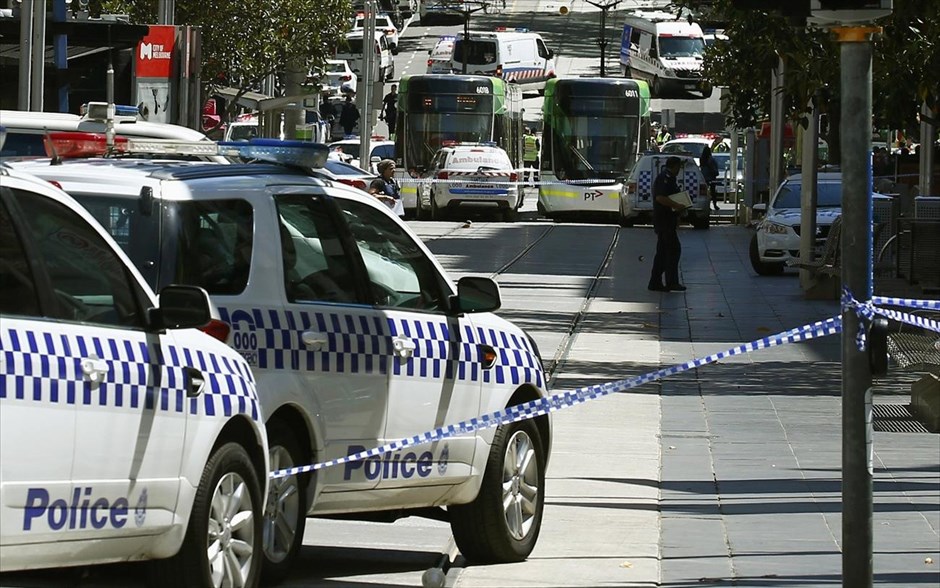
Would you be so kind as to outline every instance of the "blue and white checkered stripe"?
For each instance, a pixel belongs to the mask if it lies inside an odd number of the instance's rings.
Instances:
[[[371,312],[356,316],[348,307],[341,313],[299,311],[219,308],[221,319],[231,323],[234,316],[251,318],[251,329],[258,333],[258,367],[262,369],[286,369],[335,373],[391,373],[396,376],[446,378],[472,382],[544,385],[544,374],[527,338],[513,333],[494,329],[466,328],[462,340],[457,341],[455,357],[450,348],[456,333],[451,333],[446,317],[431,314],[421,318],[405,318],[395,313],[383,318]],[[392,337],[403,336],[415,340],[418,344],[411,358],[404,360],[394,354]],[[307,350],[300,339],[301,332],[312,329],[327,337],[327,347],[317,351]],[[482,369],[479,344],[494,346],[500,355],[496,364],[488,370]]]
[[[232,416],[237,413],[245,414],[258,421],[260,417],[253,375],[246,365],[224,356],[173,346],[149,347],[141,341],[6,328],[0,330],[0,348],[3,370],[0,374],[6,384],[0,388],[0,398],[77,406],[102,406],[119,409],[148,409],[179,413]],[[96,357],[106,362],[109,368],[100,384],[91,387],[81,369],[81,359]],[[185,366],[201,370],[207,388],[199,398],[185,399]],[[158,377],[161,385],[158,389],[151,385]],[[160,374],[151,373],[155,364]]]
[[[860,317],[870,322],[877,316],[882,316],[889,319],[930,330],[940,333],[940,321],[917,315],[879,307],[877,304],[929,310],[940,310],[940,301],[897,298],[874,296],[866,302],[857,301],[847,288],[843,288],[841,301],[843,310],[852,310]],[[860,350],[865,350],[867,346],[867,323],[861,322],[856,339],[856,344]]]
[[[525,420],[567,408],[614,393],[626,390],[733,356],[757,350],[816,338],[841,332],[841,321],[836,317],[773,335],[698,359],[631,378],[560,393],[500,410],[451,425],[444,426],[418,435],[401,439],[382,446],[323,462],[280,470],[271,473],[271,478],[279,478],[318,470],[354,461],[363,460],[407,447],[427,443],[509,423]]]
[[[637,186],[637,190],[638,194],[645,194],[650,193],[651,195],[653,180],[653,175],[651,171],[642,171],[638,173]]]

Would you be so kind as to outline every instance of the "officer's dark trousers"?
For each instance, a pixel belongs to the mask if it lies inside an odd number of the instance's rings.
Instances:
[[[657,245],[650,281],[650,286],[656,286],[663,285],[663,276],[665,273],[665,287],[679,285],[679,262],[681,254],[681,246],[676,229],[656,230],[657,238]]]

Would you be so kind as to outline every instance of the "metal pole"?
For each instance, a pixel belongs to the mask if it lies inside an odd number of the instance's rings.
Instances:
[[[157,17],[157,23],[164,25],[171,25],[175,24],[175,0],[158,0]]]
[[[783,89],[784,83],[785,67],[783,58],[779,56],[777,67],[772,71],[771,88],[771,134],[770,141],[769,190],[771,197],[783,179],[783,156],[784,112],[784,96]]]
[[[18,110],[30,110],[30,101],[32,53],[32,2],[22,2],[20,6],[20,42],[18,99],[17,106]]]
[[[934,188],[933,183],[934,147],[934,139],[936,131],[936,126],[930,122],[932,114],[926,102],[924,102],[921,107],[920,142],[919,152],[920,174],[920,183],[919,187],[920,195],[927,196],[933,195]]]
[[[467,58],[469,47],[470,34],[469,23],[471,11],[467,9],[463,11],[464,19],[464,23],[463,54],[461,58],[462,64],[462,74],[467,75]]]
[[[601,7],[600,34],[599,38],[600,52],[600,77],[605,77],[606,40],[605,30],[606,32],[606,18],[609,6],[605,5]]]
[[[364,26],[363,53],[363,70],[365,74],[364,84],[361,85],[360,129],[360,148],[359,167],[366,170],[370,169],[372,102],[373,81],[375,81],[376,57],[374,49],[376,29],[375,18],[376,4],[375,0],[368,0],[365,5],[366,12]]]
[[[30,111],[44,111],[44,101],[45,42],[46,20],[46,3],[42,1],[33,2],[32,18],[32,45],[31,50],[32,70],[30,94]]]
[[[842,284],[858,301],[867,302],[872,296],[872,239],[871,154],[872,74],[871,33],[879,29],[867,27],[840,27],[835,29],[841,50],[841,103],[842,237],[841,244]],[[873,583],[873,493],[872,470],[872,378],[868,355],[856,346],[856,337],[860,328],[860,318],[851,308],[842,311],[842,454],[842,565],[843,587],[870,588]]]
[[[816,232],[818,147],[819,115],[814,102],[811,98],[809,106],[811,110],[808,126],[803,135],[801,170],[801,203],[800,260],[814,260]],[[813,277],[809,269],[800,269],[800,281],[804,292],[812,286]]]

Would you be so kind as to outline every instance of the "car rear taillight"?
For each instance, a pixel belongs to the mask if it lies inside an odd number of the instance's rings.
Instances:
[[[226,322],[216,319],[212,319],[208,324],[200,328],[201,331],[224,343],[227,342],[232,327]]]
[[[512,182],[517,182],[518,178],[518,176],[516,172],[511,172],[509,176],[509,181]]]
[[[449,175],[447,171],[442,171],[438,172],[437,177],[438,179],[447,180]]]
[[[495,71],[495,77],[502,78],[503,76],[503,68],[502,64],[498,64]]]
[[[367,191],[366,183],[362,180],[358,179],[338,179],[339,182],[359,189],[365,191]]]
[[[636,193],[637,191],[637,184],[634,180],[633,182],[628,182],[626,185],[626,192],[629,194]]]
[[[346,74],[346,75],[341,76],[341,80],[344,81],[350,81],[351,79],[351,75]]]
[[[432,67],[433,61],[430,59],[427,60],[427,65],[429,68]]]

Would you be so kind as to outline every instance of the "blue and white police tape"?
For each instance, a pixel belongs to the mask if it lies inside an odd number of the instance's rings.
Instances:
[[[877,296],[866,302],[857,301],[847,288],[843,288],[841,303],[844,310],[852,310],[860,317],[870,322],[878,315],[895,321],[930,330],[940,333],[940,321],[921,316],[889,309],[882,308],[878,305],[883,305],[930,310],[940,310],[940,300],[927,300],[896,298]],[[859,325],[859,331],[856,337],[856,344],[860,350],[865,350],[867,343],[867,325],[862,321]]]
[[[363,460],[407,447],[436,441],[500,425],[529,419],[567,408],[617,392],[623,391],[730,357],[762,349],[816,338],[841,332],[841,318],[835,317],[786,331],[687,362],[634,377],[559,393],[540,399],[513,406],[451,425],[444,426],[421,434],[405,438],[377,447],[323,462],[277,470],[270,474],[270,478],[280,478],[314,471],[355,461]]]

